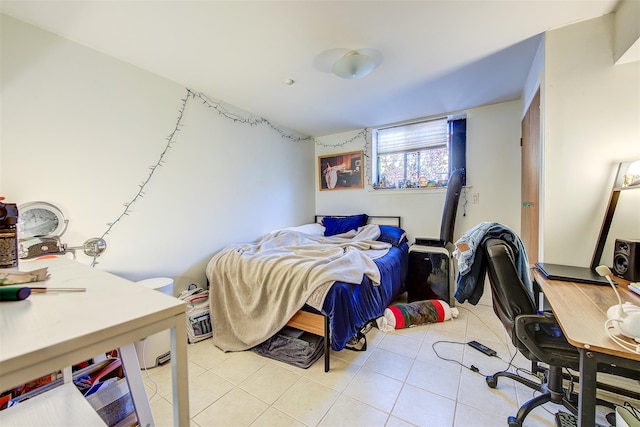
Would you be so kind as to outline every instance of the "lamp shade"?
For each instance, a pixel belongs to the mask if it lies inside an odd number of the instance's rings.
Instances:
[[[346,79],[357,79],[365,76],[375,69],[376,65],[376,62],[374,58],[368,55],[363,54],[356,51],[351,51],[346,54],[334,64],[332,69],[333,73],[339,77]]]
[[[623,181],[622,188],[632,187],[640,187],[640,159],[631,163],[628,167],[624,176]]]

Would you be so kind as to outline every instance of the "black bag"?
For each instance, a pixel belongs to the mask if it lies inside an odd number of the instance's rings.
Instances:
[[[366,335],[372,328],[375,322],[376,321],[369,321],[364,324],[352,338],[346,343],[345,348],[346,349],[354,351],[367,351],[367,339]]]
[[[253,351],[260,355],[287,363],[299,367],[306,369],[315,363],[323,354],[323,337],[289,327],[286,326],[275,335],[264,342],[252,348]]]

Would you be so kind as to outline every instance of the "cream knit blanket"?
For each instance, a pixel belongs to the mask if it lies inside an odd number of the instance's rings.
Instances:
[[[366,274],[375,285],[380,283],[380,273],[373,259],[386,255],[391,245],[387,243],[376,241],[380,234],[378,225],[367,225],[356,231],[329,237],[313,235],[287,230],[278,231],[262,237],[254,243],[238,244],[227,247],[212,258],[206,268],[210,289],[211,316],[214,344],[224,351],[239,351],[248,349],[268,339],[283,327],[287,322],[307,301],[316,289],[324,286],[326,295],[329,285],[337,281],[360,284]]]

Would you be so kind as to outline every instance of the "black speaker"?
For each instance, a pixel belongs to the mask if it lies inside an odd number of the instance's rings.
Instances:
[[[640,240],[626,240],[616,239],[615,243],[614,252],[613,268],[614,272],[617,276],[633,282],[640,281]]]

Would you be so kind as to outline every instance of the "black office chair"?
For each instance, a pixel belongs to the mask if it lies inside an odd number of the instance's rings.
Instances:
[[[441,299],[453,306],[454,302],[452,297],[456,279],[456,268],[452,254],[455,248],[453,241],[455,223],[459,199],[462,189],[463,170],[457,169],[452,172],[448,180],[446,197],[444,205],[439,238],[415,238],[415,244],[410,248],[409,261],[409,267],[406,281],[407,285],[407,298],[409,302],[430,299]]]
[[[501,239],[488,238],[481,245],[484,251],[488,275],[491,286],[494,311],[505,327],[516,349],[532,362],[532,372],[545,372],[543,382],[539,383],[510,372],[504,371],[485,377],[489,387],[496,388],[500,377],[510,378],[541,393],[521,406],[516,416],[507,418],[510,427],[521,426],[526,416],[536,407],[548,402],[561,404],[573,414],[577,414],[577,395],[563,388],[563,367],[579,371],[579,354],[576,348],[569,344],[551,312],[538,313],[534,299],[521,280],[516,269],[513,250],[508,243]],[[603,364],[598,366],[599,372],[622,376],[626,378],[638,379],[638,373],[633,371],[615,366]],[[626,390],[599,383],[598,388],[626,395]],[[596,404],[614,408],[612,403],[599,399]],[[544,369],[538,365],[539,361],[549,366]]]
[[[514,254],[508,243],[500,239],[487,239],[483,245],[487,267],[487,273],[491,286],[494,311],[505,327],[516,349],[536,365],[538,361],[549,365],[546,381],[541,384],[507,371],[499,372],[486,378],[489,387],[496,388],[500,377],[508,377],[542,393],[522,406],[515,417],[508,417],[509,426],[521,426],[527,414],[541,404],[551,402],[563,405],[573,414],[577,414],[577,407],[575,401],[569,400],[563,386],[562,368],[569,368],[579,371],[579,355],[576,349],[566,341],[551,313],[538,314],[535,302],[518,275],[514,260]]]

